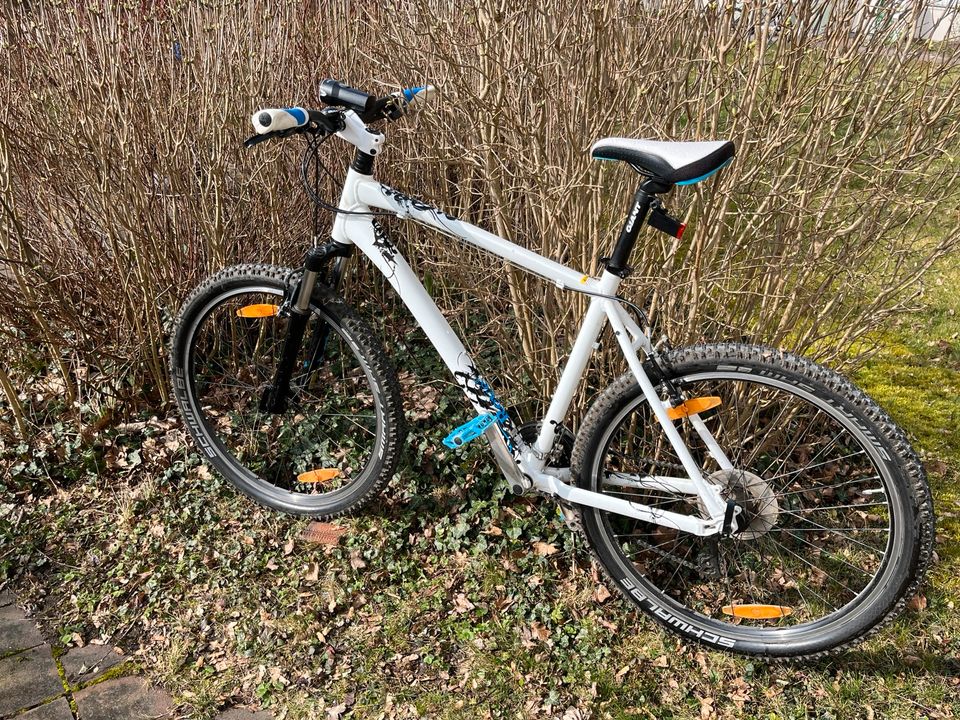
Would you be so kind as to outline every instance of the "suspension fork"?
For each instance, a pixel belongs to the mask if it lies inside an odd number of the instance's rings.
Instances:
[[[341,244],[331,240],[323,245],[311,248],[306,255],[300,281],[293,295],[293,302],[288,306],[289,320],[280,359],[272,381],[265,389],[260,401],[260,411],[280,414],[287,409],[290,392],[291,379],[301,350],[310,314],[310,303],[319,275],[324,272],[330,259],[335,258],[333,266],[323,279],[331,283],[334,289],[338,289],[341,282],[346,261],[353,253],[353,246]],[[309,359],[304,364],[304,369],[308,375],[314,370],[323,353],[329,334],[329,324],[319,322],[310,341]]]

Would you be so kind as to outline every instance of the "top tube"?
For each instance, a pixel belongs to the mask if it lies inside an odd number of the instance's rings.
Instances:
[[[450,216],[440,209],[366,177],[348,171],[344,196],[349,197],[348,190],[353,190],[357,202],[363,205],[392,211],[402,218],[408,218],[500,257],[514,265],[554,283],[558,288],[591,293],[615,293],[617,288],[601,288],[600,281],[582,272],[556,262],[474,225]],[[343,209],[357,210],[352,207]]]

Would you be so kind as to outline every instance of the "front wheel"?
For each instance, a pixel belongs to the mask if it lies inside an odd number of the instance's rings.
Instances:
[[[268,265],[243,265],[224,269],[204,282],[187,300],[178,318],[171,345],[171,366],[174,391],[188,429],[207,460],[238,489],[264,505],[288,513],[330,518],[357,507],[394,474],[403,437],[403,411],[396,375],[375,335],[348,305],[320,285],[315,289],[301,352],[297,359],[284,412],[272,412],[265,397],[274,379],[287,333],[288,316],[284,303],[295,285],[292,270]]]
[[[660,360],[664,371],[685,398],[718,397],[721,403],[699,415],[733,467],[726,466],[711,454],[689,419],[674,422],[705,477],[743,509],[742,520],[728,536],[697,537],[671,528],[586,507],[582,508],[583,529],[593,553],[616,586],[639,608],[672,631],[715,648],[753,656],[808,659],[833,652],[864,639],[901,612],[907,599],[918,589],[931,555],[934,533],[932,499],[920,462],[900,429],[871,399],[837,374],[808,360],[769,348],[732,344],[712,344],[673,350]],[[632,375],[624,375],[603,392],[585,418],[574,449],[572,466],[580,487],[675,512],[703,516],[697,497],[654,489],[650,476],[685,477],[684,470]]]

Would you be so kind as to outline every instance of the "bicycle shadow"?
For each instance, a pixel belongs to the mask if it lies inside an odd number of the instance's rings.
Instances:
[[[960,657],[933,652],[902,653],[891,649],[865,650],[853,649],[837,657],[828,658],[812,663],[809,667],[825,670],[836,669],[839,659],[845,671],[860,672],[878,675],[897,675],[904,674],[916,676],[936,676],[953,678],[960,677]]]

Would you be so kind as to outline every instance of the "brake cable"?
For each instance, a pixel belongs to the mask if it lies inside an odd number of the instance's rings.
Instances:
[[[384,216],[397,217],[397,212],[384,210],[356,211],[344,210],[322,199],[319,194],[320,170],[331,180],[336,184],[339,180],[320,159],[320,146],[332,136],[327,133],[323,134],[317,133],[311,137],[307,137],[307,148],[304,153],[300,168],[300,175],[301,181],[308,196],[314,204],[314,228],[316,232],[319,208],[324,209],[334,214],[338,214],[358,216]],[[308,176],[308,172],[311,156],[314,162],[314,188],[311,188]]]

